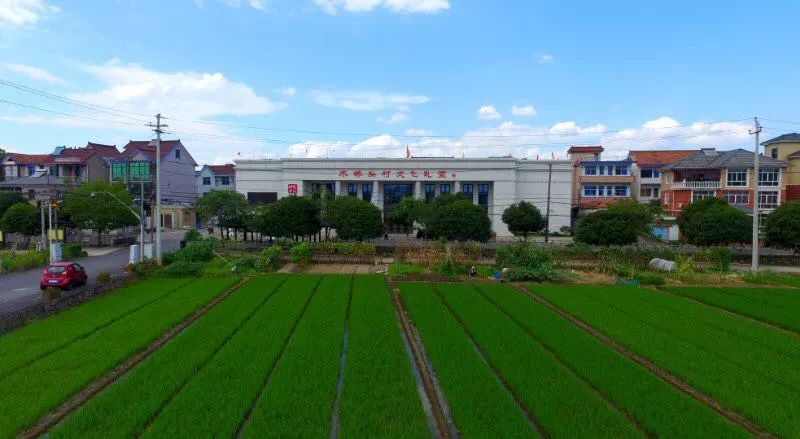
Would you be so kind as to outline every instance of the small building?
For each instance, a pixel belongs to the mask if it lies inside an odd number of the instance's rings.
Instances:
[[[573,164],[572,192],[572,204],[577,213],[587,213],[605,208],[609,203],[633,199],[634,176],[632,174],[633,161],[628,158],[620,160],[602,160],[602,154],[605,149],[601,146],[573,146],[567,151]]]
[[[69,184],[59,177],[53,176],[48,173],[41,173],[36,175],[17,178],[0,182],[0,191],[8,191],[17,192],[25,198],[32,204],[39,206],[39,202],[53,200],[61,200],[69,188]]]
[[[198,196],[202,196],[213,190],[236,190],[236,170],[234,164],[226,164],[224,165],[205,165],[197,172],[196,177],[197,190]]]
[[[641,150],[639,151],[630,151],[628,157],[633,162],[632,167],[634,179],[634,197],[640,202],[646,204],[654,200],[660,200],[661,180],[660,169],[665,166],[688,156],[699,150]]]
[[[67,183],[77,184],[88,181],[109,181],[109,173],[110,165],[96,150],[88,147],[78,148],[58,147],[49,156],[47,161],[49,174],[53,176],[62,178]]]
[[[41,175],[49,172],[49,166],[48,162],[50,154],[23,154],[10,152],[5,155],[2,162],[4,179],[11,180],[24,177]]]
[[[784,172],[785,192],[785,201],[800,201],[800,133],[788,133],[766,141],[761,144],[765,149],[764,154],[770,158],[783,161],[788,163],[790,167]]]

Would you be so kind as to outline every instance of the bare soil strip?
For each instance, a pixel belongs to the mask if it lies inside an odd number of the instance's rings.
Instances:
[[[639,364],[664,381],[713,410],[720,415],[742,427],[755,436],[762,438],[776,438],[770,433],[735,411],[726,407],[711,397],[701,392],[679,378],[656,365],[649,360],[627,349],[601,332],[525,288],[522,284],[512,284],[517,291],[530,297],[534,300],[550,309],[576,326],[612,348],[625,357]]]
[[[346,307],[345,326],[343,337],[339,373],[337,387],[337,394],[334,401],[331,420],[331,427],[329,435],[329,439],[335,439],[338,437],[339,421],[339,411],[340,403],[344,380],[344,373],[346,361],[347,346],[349,327],[349,322],[351,305],[353,293],[353,277],[351,277],[350,282],[348,302]]]
[[[19,434],[18,438],[25,439],[34,438],[44,434],[50,429],[97,394],[113,383],[179,334],[212,308],[224,300],[232,293],[243,285],[250,278],[246,278],[241,280],[235,285],[224,292],[202,307],[154,341],[144,349],[88,385],[82,390],[74,395],[60,406],[44,416],[32,427]]]
[[[457,437],[452,419],[445,407],[443,396],[435,381],[421,342],[415,329],[411,323],[401,299],[395,283],[387,279],[386,283],[390,290],[397,317],[403,332],[404,338],[412,354],[412,358],[422,382],[425,395],[427,397],[431,412],[435,422],[436,431],[434,432],[436,436],[445,439]]]
[[[320,276],[312,292],[304,305],[303,309],[291,327],[289,335],[284,341],[277,356],[265,378],[260,390],[253,399],[247,411],[237,427],[234,437],[240,438],[244,428],[250,421],[254,409],[262,396],[266,391],[273,374],[294,334],[299,323],[303,317],[315,295],[323,277]]]
[[[431,284],[432,288],[440,301],[457,322],[480,357],[487,364],[503,387],[508,392],[533,428],[545,439],[550,437],[549,433],[541,426],[534,416],[530,409],[510,386],[500,372],[476,342],[472,333],[467,327],[463,321],[445,300],[436,288],[435,284]]]
[[[498,310],[502,313],[518,327],[529,337],[546,351],[552,357],[560,364],[566,368],[570,373],[587,386],[599,397],[612,407],[616,411],[622,415],[636,428],[644,435],[652,438],[656,437],[655,433],[650,431],[638,420],[603,393],[603,391],[580,375],[571,365],[567,363],[554,351],[550,347],[546,345],[534,334],[504,309],[497,304],[490,296],[477,289],[475,290],[494,306]]]

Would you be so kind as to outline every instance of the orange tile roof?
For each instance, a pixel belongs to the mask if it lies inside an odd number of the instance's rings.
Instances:
[[[630,151],[630,155],[635,162],[640,166],[645,165],[666,165],[682,159],[699,151],[697,150],[654,150],[648,151]]]
[[[596,146],[580,146],[574,145],[566,152],[570,154],[575,153],[584,153],[599,152],[603,152],[604,148],[598,145]]]

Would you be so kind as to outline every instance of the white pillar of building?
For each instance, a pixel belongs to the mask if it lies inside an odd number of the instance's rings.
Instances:
[[[338,180],[336,180],[335,182],[335,186],[334,193],[335,191],[335,196],[341,196],[342,194],[342,182]]]
[[[382,201],[380,196],[379,187],[379,183],[376,179],[376,181],[373,181],[372,201],[382,212],[383,208]]]
[[[453,193],[457,193],[461,191],[461,189],[460,182],[456,181],[454,182],[453,183]]]
[[[420,200],[423,196],[422,191],[422,185],[421,181],[416,181],[414,185],[414,197]]]

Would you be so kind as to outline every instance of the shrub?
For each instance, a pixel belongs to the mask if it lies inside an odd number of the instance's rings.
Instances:
[[[783,284],[782,280],[784,277],[775,272],[771,270],[762,270],[756,273],[749,272],[742,273],[741,278],[744,281],[748,283],[763,284]]]
[[[302,242],[292,247],[290,251],[291,261],[301,266],[308,265],[311,261],[312,252],[309,244],[305,242]]]
[[[636,277],[642,285],[664,285],[665,281],[664,277],[658,274],[649,272],[642,272],[638,273]]]
[[[126,270],[139,276],[145,277],[149,276],[159,269],[160,267],[156,259],[146,259],[141,262],[134,264],[129,264],[126,268]]]
[[[183,240],[187,243],[188,243],[201,240],[203,238],[199,231],[196,229],[190,229],[184,234],[184,238]]]
[[[254,270],[257,262],[257,258],[252,256],[242,256],[232,261],[233,268],[232,266],[233,272],[238,274],[243,273]]]
[[[190,262],[199,262],[208,261],[214,258],[214,240],[208,239],[203,239],[199,241],[194,241],[187,244],[186,247],[178,252],[178,259]]]
[[[179,260],[182,255],[181,251],[179,250],[173,250],[175,251],[170,251],[162,252],[162,261],[164,265],[168,265],[171,264],[176,261]]]
[[[66,260],[74,259],[77,258],[87,256],[87,253],[83,250],[81,245],[75,244],[64,244],[62,247],[62,257]]]
[[[538,282],[547,281],[554,281],[558,279],[558,275],[549,262],[534,268],[519,266],[509,268],[508,272],[506,274],[506,279],[513,281],[534,281]]]
[[[534,281],[556,280],[558,276],[551,262],[549,254],[546,250],[539,249],[527,243],[518,243],[498,249],[496,259],[498,267],[510,269],[506,274],[506,278],[513,281],[527,280]]]
[[[715,270],[726,273],[731,271],[732,253],[730,249],[731,248],[718,246],[719,247],[712,247],[708,250],[709,256],[714,265]]]
[[[232,272],[232,267],[231,263],[221,258],[216,258],[206,264],[203,272],[203,276],[208,277],[222,277],[229,276]]]
[[[276,269],[280,264],[280,258],[281,248],[276,245],[263,249],[255,263],[254,268],[259,271],[266,272]]]
[[[193,262],[183,260],[177,261],[157,271],[157,275],[168,277],[197,277],[203,274],[204,265],[199,262]]]
[[[480,265],[476,267],[477,273],[478,278],[479,277],[484,278],[493,276],[496,270],[492,267],[490,266]]]
[[[44,266],[49,262],[49,253],[46,249],[42,251],[18,252],[7,252],[2,254],[2,265],[0,266],[3,272],[10,272],[21,271]]]
[[[453,276],[457,273],[457,269],[452,259],[446,255],[442,259],[437,271],[441,274],[447,276]]]
[[[96,277],[96,281],[99,283],[105,283],[110,282],[112,278],[110,274],[106,272],[100,272]]]
[[[421,274],[423,271],[422,267],[416,264],[409,264],[397,263],[389,266],[387,273],[390,276],[395,276],[412,275]]]

